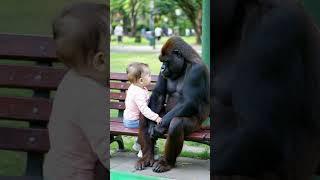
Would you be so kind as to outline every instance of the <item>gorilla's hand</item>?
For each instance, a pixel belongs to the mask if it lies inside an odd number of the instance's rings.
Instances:
[[[155,124],[155,122],[153,127],[149,129],[149,133],[151,138],[157,140],[158,138],[163,136],[166,132],[169,127],[171,121],[174,116],[174,113],[172,113],[174,111],[171,111],[171,113],[170,112],[168,113],[164,116],[163,115],[161,122],[159,124]],[[179,104],[178,106],[175,106],[180,108]]]
[[[152,124],[154,125],[150,125],[148,131],[149,134],[152,139],[157,140],[158,138],[163,136],[166,131],[166,128],[162,127],[159,125]]]

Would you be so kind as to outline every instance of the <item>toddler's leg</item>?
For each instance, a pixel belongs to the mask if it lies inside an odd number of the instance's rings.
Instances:
[[[141,146],[138,141],[136,137],[135,139],[135,143],[134,143],[132,148],[134,149],[132,150],[139,151],[141,150]]]

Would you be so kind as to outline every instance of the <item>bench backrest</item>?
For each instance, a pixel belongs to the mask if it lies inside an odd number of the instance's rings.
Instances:
[[[10,120],[27,122],[27,125],[23,125],[23,128],[17,127],[6,127],[6,123],[1,123],[4,124],[0,128],[0,149],[20,151],[24,151],[28,152],[28,157],[26,175],[41,175],[43,157],[44,153],[48,151],[49,145],[48,133],[46,126],[50,116],[52,100],[51,93],[55,91],[58,85],[66,71],[64,68],[56,68],[52,65],[58,61],[55,55],[55,47],[52,38],[47,37],[0,34],[0,86],[1,90],[0,101],[0,120]],[[18,91],[24,91],[29,90],[30,93],[26,93],[22,96],[14,95],[9,92],[14,91],[10,88],[20,89]]]

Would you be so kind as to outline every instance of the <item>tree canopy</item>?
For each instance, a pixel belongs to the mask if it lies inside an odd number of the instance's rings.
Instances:
[[[195,33],[197,37],[197,42],[200,43],[201,31],[202,5],[202,0],[154,0],[154,11],[153,11],[155,27],[178,29],[178,34],[183,35],[185,34],[185,28],[194,29]],[[152,13],[150,7],[150,0],[111,0],[110,4],[111,10],[111,20],[113,29],[117,24],[122,24],[124,28],[124,31],[127,35],[134,36],[143,28],[149,29],[150,25],[150,14]],[[182,13],[176,13],[180,11]]]

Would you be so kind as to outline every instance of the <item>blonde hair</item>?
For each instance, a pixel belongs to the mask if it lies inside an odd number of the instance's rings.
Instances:
[[[132,63],[127,66],[126,71],[128,78],[129,82],[134,83],[135,83],[139,80],[138,79],[142,77],[142,75],[147,74],[145,73],[150,73],[149,67],[148,64],[137,62],[133,62],[135,63]]]

